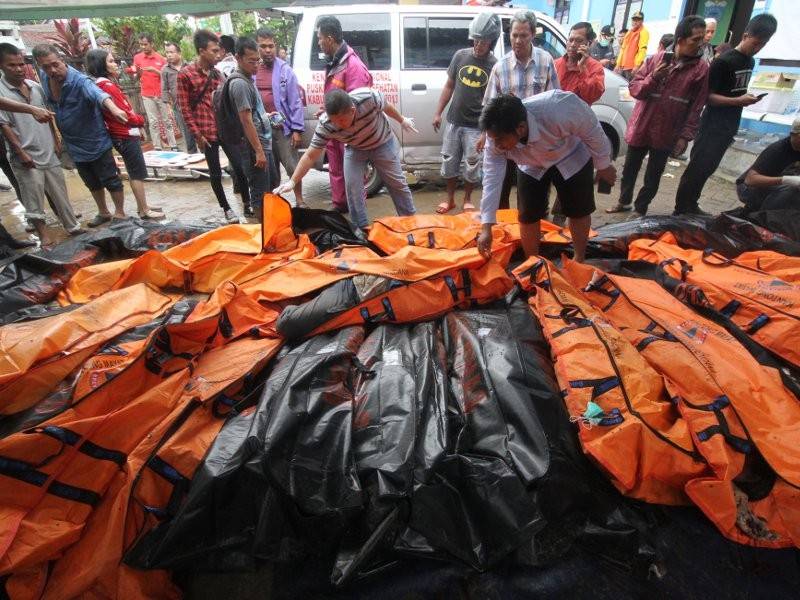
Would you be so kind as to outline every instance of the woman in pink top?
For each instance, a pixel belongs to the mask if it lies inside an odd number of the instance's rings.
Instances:
[[[119,68],[112,54],[105,50],[97,49],[89,52],[86,57],[86,70],[101,90],[109,94],[116,106],[125,111],[128,117],[127,123],[123,124],[104,113],[104,119],[114,147],[122,157],[128,174],[128,179],[136,201],[139,217],[145,219],[164,219],[163,210],[155,207],[148,207],[145,194],[144,181],[148,174],[140,144],[141,130],[145,123],[144,118],[134,112],[129,100],[115,81],[119,73]]]

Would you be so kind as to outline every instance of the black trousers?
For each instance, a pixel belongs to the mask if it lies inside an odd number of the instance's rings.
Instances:
[[[21,198],[20,190],[18,182],[12,170],[8,159],[4,137],[0,133],[0,168],[8,179],[14,190],[17,198]]]
[[[716,131],[711,127],[702,127],[697,136],[691,151],[689,164],[681,177],[676,194],[675,205],[675,213],[691,212],[697,210],[700,197],[705,184],[709,177],[715,172],[728,148],[733,141],[733,136],[726,131]]]
[[[498,207],[500,209],[506,209],[510,208],[509,200],[510,196],[511,187],[517,185],[518,169],[516,163],[510,160],[507,160],[506,171],[505,177],[502,185],[500,199]]]
[[[228,159],[230,169],[233,173],[237,187],[242,196],[243,204],[250,205],[249,187],[246,176],[241,165],[241,158],[238,153],[229,148],[221,146],[218,142],[209,142],[206,147],[204,153],[209,170],[209,176],[210,184],[220,206],[224,210],[229,210],[230,206],[227,200],[222,184],[222,172],[219,157],[219,151],[221,147],[225,153]]]
[[[649,156],[644,178],[644,184],[637,195],[634,205],[635,210],[641,214],[646,214],[648,207],[658,190],[661,176],[666,166],[670,150],[657,150],[652,148],[629,146],[626,154],[620,188],[619,204],[627,206],[631,204],[636,180],[645,156]]]

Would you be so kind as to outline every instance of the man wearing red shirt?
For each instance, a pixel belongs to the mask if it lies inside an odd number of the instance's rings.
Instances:
[[[581,22],[572,26],[567,43],[567,53],[554,61],[555,67],[560,85],[562,90],[573,92],[580,98],[589,105],[597,101],[605,91],[604,78],[604,70],[600,62],[589,56],[589,47],[596,37],[590,22]]]
[[[147,118],[151,140],[156,150],[162,150],[162,140],[161,129],[165,131],[169,147],[174,150],[178,150],[168,107],[164,103],[161,98],[161,70],[166,66],[166,60],[158,53],[154,51],[152,38],[151,34],[143,33],[138,36],[141,52],[133,57],[133,70],[140,80],[142,98]]]

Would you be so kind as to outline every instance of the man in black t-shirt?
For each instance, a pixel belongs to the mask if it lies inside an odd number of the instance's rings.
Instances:
[[[450,103],[443,140],[441,173],[447,184],[447,200],[439,204],[436,213],[445,214],[455,208],[455,192],[463,158],[464,199],[463,210],[476,210],[471,201],[471,193],[475,184],[481,181],[481,156],[475,147],[480,135],[478,125],[485,90],[496,59],[492,54],[491,50],[500,34],[501,28],[499,17],[491,13],[480,13],[470,24],[469,37],[473,42],[473,48],[462,49],[456,52],[448,68],[448,79],[442,91],[432,124],[435,132],[441,127],[443,110]]]
[[[750,211],[765,210],[777,210],[800,207],[800,171],[800,117],[793,121],[789,136],[771,144],[759,155],[751,167],[736,180],[737,192],[740,199]]]
[[[706,214],[699,207],[698,202],[706,181],[714,173],[737,132],[743,108],[760,100],[747,92],[754,63],[753,56],[763,48],[777,29],[777,21],[772,15],[764,13],[753,18],[748,24],[741,41],[736,48],[727,52],[712,62],[709,71],[709,92],[707,104],[702,116],[700,128],[691,151],[690,161],[681,178],[676,195],[674,214]]]
[[[590,56],[602,64],[602,66],[613,71],[616,61],[616,55],[614,49],[614,27],[610,25],[602,26],[602,28],[599,36],[590,47],[589,52]]]

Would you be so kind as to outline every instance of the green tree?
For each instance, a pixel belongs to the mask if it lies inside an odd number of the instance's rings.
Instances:
[[[180,43],[192,34],[185,16],[179,16],[171,20],[161,15],[92,19],[94,25],[110,38],[115,53],[124,58],[131,59],[131,52],[137,51],[136,42],[137,36],[142,33],[147,33],[153,36],[153,42],[157,51],[161,52],[165,41]]]

